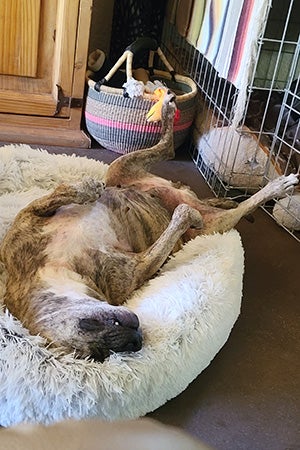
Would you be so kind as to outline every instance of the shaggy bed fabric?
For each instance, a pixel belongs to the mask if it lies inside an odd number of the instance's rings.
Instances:
[[[20,422],[49,423],[68,418],[98,417],[105,420],[136,418],[155,409],[183,391],[189,384],[210,362],[226,341],[239,314],[242,294],[243,250],[239,235],[235,230],[227,233],[197,238],[185,245],[183,249],[170,259],[157,276],[135,292],[126,305],[139,315],[144,337],[143,349],[135,354],[113,354],[101,364],[90,360],[80,360],[60,349],[49,348],[42,337],[32,335],[2,307],[0,315],[0,425],[9,426]],[[54,155],[24,146],[5,146],[0,149],[0,240],[17,212],[31,200],[40,196],[62,181],[66,182],[78,180],[86,174],[101,179],[109,166],[90,159],[73,156]],[[2,267],[0,277],[0,295],[3,296],[5,272]]]

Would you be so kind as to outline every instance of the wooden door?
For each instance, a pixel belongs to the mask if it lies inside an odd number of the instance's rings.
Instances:
[[[84,147],[89,147],[91,143],[90,138],[81,127],[86,67],[92,4],[92,0],[0,0],[0,142],[4,142]]]
[[[70,108],[68,103],[59,102],[59,97],[68,97],[72,95],[72,89],[78,19],[80,0],[0,0],[0,113],[10,113],[24,115],[66,117],[70,117]]]

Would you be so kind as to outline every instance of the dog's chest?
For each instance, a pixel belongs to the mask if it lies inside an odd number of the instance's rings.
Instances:
[[[123,247],[124,251],[130,250],[128,243],[123,240],[118,238],[112,226],[110,215],[106,206],[98,202],[91,205],[69,205],[58,210],[55,215],[44,228],[45,233],[52,236],[47,247],[47,255],[49,259],[58,262],[68,261],[72,258],[83,254],[86,249],[95,249],[110,253],[113,248],[119,248]]]

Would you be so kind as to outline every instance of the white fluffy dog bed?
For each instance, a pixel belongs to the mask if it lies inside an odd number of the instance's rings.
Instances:
[[[95,416],[107,420],[139,417],[155,409],[183,391],[189,384],[210,362],[226,341],[239,314],[242,291],[243,263],[243,250],[239,235],[235,230],[225,234],[197,238],[190,242],[165,265],[158,276],[147,283],[132,296],[127,306],[138,314],[144,334],[144,345],[142,350],[135,354],[114,354],[102,364],[86,360],[75,359],[72,355],[64,354],[62,349],[49,349],[42,338],[30,335],[26,329],[6,311],[2,310],[0,316],[0,425],[9,426],[23,421],[49,423],[66,418],[85,418]],[[107,168],[105,164],[85,158],[51,155],[46,152],[32,149],[27,146],[5,146],[0,149],[0,240],[18,211],[30,201],[43,194],[61,181],[73,181],[87,174],[101,179]],[[0,278],[1,298],[3,293],[5,274],[2,270]]]

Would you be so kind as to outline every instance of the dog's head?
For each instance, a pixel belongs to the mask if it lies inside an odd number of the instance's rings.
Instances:
[[[132,312],[125,307],[117,306],[111,306],[92,317],[80,318],[78,324],[79,329],[78,333],[82,336],[87,345],[89,353],[94,359],[102,362],[111,352],[135,352],[141,349],[142,345],[142,334],[139,325],[138,317]]]
[[[96,360],[101,362],[113,352],[138,352],[142,347],[142,334],[140,329],[138,317],[126,307],[120,306],[114,306],[87,296],[81,298],[77,295],[60,296],[48,292],[39,297],[38,307],[35,311],[34,321],[35,325],[34,333],[39,333],[55,346],[62,346],[84,358],[89,356]],[[25,324],[30,329],[29,324]]]

